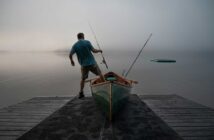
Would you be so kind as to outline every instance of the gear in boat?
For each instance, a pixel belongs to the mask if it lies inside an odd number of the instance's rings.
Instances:
[[[137,81],[130,80],[126,79],[121,76],[120,76],[113,72],[109,72],[105,74],[104,73],[104,77],[106,81],[108,81],[121,84],[123,85],[130,86],[133,84],[131,83],[137,83]],[[91,85],[95,85],[104,82],[99,78],[95,79],[94,81],[92,81]]]

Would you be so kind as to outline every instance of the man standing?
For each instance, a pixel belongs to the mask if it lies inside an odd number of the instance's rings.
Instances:
[[[102,75],[100,70],[96,62],[92,53],[90,52],[97,53],[99,52],[102,53],[102,50],[95,49],[91,44],[90,41],[85,40],[84,38],[84,34],[82,33],[78,33],[77,36],[78,40],[73,46],[70,52],[70,54],[69,56],[71,61],[71,65],[74,66],[75,66],[72,55],[76,53],[78,60],[78,61],[81,66],[81,78],[80,87],[79,98],[83,98],[84,97],[84,93],[83,92],[85,80],[89,77],[88,76],[89,71],[90,71],[96,75],[99,75],[102,81],[105,81],[103,75]]]

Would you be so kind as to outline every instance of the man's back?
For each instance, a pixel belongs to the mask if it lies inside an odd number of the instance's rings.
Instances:
[[[94,53],[98,53],[98,52],[102,53],[102,50],[100,50],[93,48],[93,47],[89,41],[85,40],[84,39],[84,34],[82,33],[78,33],[77,35],[78,41],[74,44],[72,48],[69,56],[71,61],[71,65],[74,66],[75,66],[75,62],[73,60],[73,54],[76,53],[77,55],[78,60],[81,66],[81,76],[80,87],[79,98],[83,98],[84,96],[83,90],[85,82],[85,80],[86,78],[87,80],[89,71],[90,71],[96,75],[99,75],[102,81],[106,81],[105,80],[95,60],[93,54],[92,56],[92,52]]]
[[[91,52],[93,48],[93,47],[89,41],[82,39],[79,40],[74,44],[72,48],[71,53],[76,53],[77,55],[78,60],[81,66],[87,66],[96,64],[95,60]]]

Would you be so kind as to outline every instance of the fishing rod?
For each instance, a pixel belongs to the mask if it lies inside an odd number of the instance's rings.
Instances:
[[[152,35],[152,33],[151,33],[148,39],[147,39],[145,43],[139,52],[137,56],[129,68],[126,74],[125,75],[126,78],[127,76],[131,70],[134,65],[136,61],[140,55],[142,51],[143,50],[150,39]]]
[[[101,50],[101,48],[98,41],[95,33],[90,23],[88,22],[90,28],[95,39],[97,45],[100,50]],[[105,64],[105,65],[108,70],[108,66],[104,57],[103,53],[101,53],[102,58],[102,60],[103,58],[102,63]]]

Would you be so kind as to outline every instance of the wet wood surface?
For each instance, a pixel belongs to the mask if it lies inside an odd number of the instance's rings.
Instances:
[[[121,140],[130,139],[128,140],[143,139],[163,140],[172,139],[199,140],[210,140],[214,139],[214,110],[200,104],[176,95],[132,95],[126,106],[124,108],[119,114],[115,116],[113,122],[111,123],[107,121],[99,107],[94,101],[92,97],[86,97],[85,99],[81,100],[71,97],[38,97],[1,109],[0,110],[0,140],[13,140],[17,139],[22,140],[28,139],[35,140],[49,139],[53,140],[68,139],[96,140],[101,139],[111,140],[109,139]]]
[[[141,100],[147,104],[159,117],[163,120],[183,138],[183,139],[188,140],[214,140],[214,109],[207,107],[177,95],[140,95]]]
[[[114,117],[112,122],[109,121],[102,112],[98,105],[95,102],[92,97],[87,97],[83,99],[77,99],[70,101],[64,106],[31,130],[17,140],[29,140],[27,139],[36,140],[181,140],[181,137],[157,116],[154,113],[145,103],[143,103],[137,95],[131,95],[126,105],[118,114]]]
[[[16,139],[31,129],[38,124],[47,117],[68,102],[73,97],[36,97],[31,99],[11,106],[0,109],[0,140],[14,140]]]

